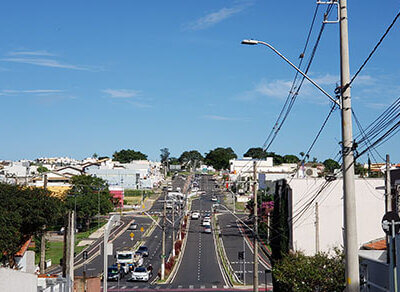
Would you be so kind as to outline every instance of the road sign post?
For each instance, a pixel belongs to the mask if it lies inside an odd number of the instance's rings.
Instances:
[[[382,219],[381,225],[384,232],[388,235],[389,240],[389,248],[386,250],[389,255],[389,285],[390,291],[398,292],[398,283],[400,279],[398,275],[400,271],[397,262],[399,261],[398,250],[397,245],[398,247],[400,224],[400,218],[398,214],[394,211],[390,211],[385,214]]]

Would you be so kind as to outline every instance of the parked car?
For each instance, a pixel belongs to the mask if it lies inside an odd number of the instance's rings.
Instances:
[[[126,281],[143,281],[147,282],[152,276],[152,272],[150,269],[146,269],[146,268],[142,266],[140,267],[136,267],[132,273],[131,272],[131,277]]]
[[[140,252],[142,252],[140,253],[144,256],[142,257],[147,257],[149,255],[148,248],[145,246],[140,246],[137,251]]]
[[[128,230],[137,230],[138,224],[134,222],[133,223],[132,222],[128,228]]]
[[[218,201],[217,197],[215,196],[213,196],[211,200],[211,201],[216,202]]]
[[[194,212],[192,212],[191,217],[191,219],[198,219],[200,217],[200,213],[196,211]]]

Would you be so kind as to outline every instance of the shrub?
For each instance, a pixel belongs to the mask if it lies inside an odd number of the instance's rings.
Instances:
[[[344,256],[343,252],[338,249],[334,249],[334,255],[330,256],[326,253],[319,253],[314,256],[306,256],[301,252],[297,252],[286,255],[277,263],[273,266],[273,275],[279,287],[278,291],[313,291],[343,291],[345,287],[345,271]]]

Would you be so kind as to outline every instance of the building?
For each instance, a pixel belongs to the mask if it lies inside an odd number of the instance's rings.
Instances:
[[[289,234],[289,245],[293,250],[302,251],[307,255],[312,255],[319,251],[328,252],[333,248],[343,246],[343,180],[340,178],[330,181],[325,180],[325,178],[313,178],[303,179],[294,178],[287,180],[281,180],[276,182],[275,193],[275,199],[278,193],[280,193],[288,209],[285,213],[288,214]],[[357,208],[356,210],[357,218],[357,239],[360,248],[366,242],[374,238],[379,238],[385,236],[381,226],[381,219],[385,212],[384,193],[382,187],[384,183],[383,179],[367,179],[359,178],[355,180],[355,192]],[[287,189],[281,192],[282,185]],[[281,185],[280,181],[288,182]]]

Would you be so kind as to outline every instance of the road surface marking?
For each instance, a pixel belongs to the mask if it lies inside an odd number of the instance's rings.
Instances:
[[[194,288],[194,285],[189,285],[189,288],[192,289]]]
[[[212,285],[212,289],[213,287],[214,289],[218,287],[216,285]]]
[[[201,289],[205,289],[205,285],[201,285],[200,287]]]

